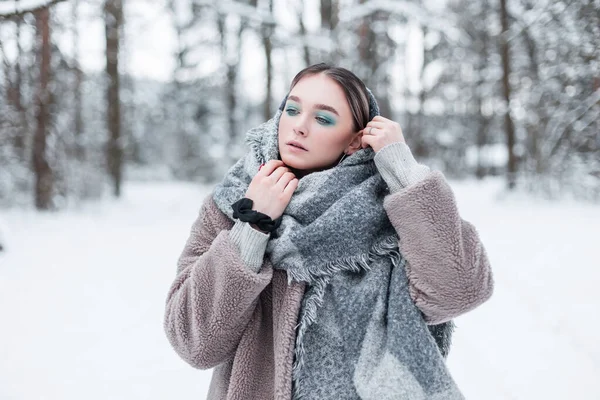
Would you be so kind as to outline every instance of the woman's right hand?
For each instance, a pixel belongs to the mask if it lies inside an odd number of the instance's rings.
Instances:
[[[252,180],[244,197],[251,199],[253,203],[252,209],[267,215],[274,220],[280,217],[292,198],[291,197],[297,186],[299,181],[286,165],[280,160],[271,160],[264,164]]]

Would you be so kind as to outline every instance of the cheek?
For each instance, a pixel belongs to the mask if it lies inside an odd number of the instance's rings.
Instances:
[[[283,133],[289,132],[290,129],[289,118],[286,118],[285,115],[281,115],[278,127],[278,135],[279,141],[283,140],[282,133]]]
[[[289,126],[289,117],[285,114],[287,113],[283,113],[280,117],[279,124],[280,129],[286,127],[288,124]]]
[[[346,145],[348,140],[348,136],[344,129],[340,127],[324,127],[319,125],[314,129],[319,135],[319,141],[322,145],[321,148],[326,152],[333,150],[337,151],[337,149]]]

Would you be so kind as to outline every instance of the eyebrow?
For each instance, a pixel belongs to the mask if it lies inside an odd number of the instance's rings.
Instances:
[[[323,104],[317,104],[316,103],[315,108],[322,110],[329,111],[339,116],[339,114],[336,109],[330,106]],[[288,97],[288,100],[292,100],[297,102],[301,104],[301,99],[296,96],[292,95]]]

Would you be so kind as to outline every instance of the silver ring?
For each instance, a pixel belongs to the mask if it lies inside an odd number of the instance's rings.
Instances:
[[[373,127],[371,126],[369,130],[369,133],[367,134],[371,135],[372,133],[372,131]]]

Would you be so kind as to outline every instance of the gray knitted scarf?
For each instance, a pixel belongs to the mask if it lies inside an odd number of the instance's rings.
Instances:
[[[276,269],[286,270],[289,281],[307,282],[307,290],[303,299],[297,329],[293,374],[293,399],[375,399],[446,400],[463,399],[445,365],[453,327],[452,322],[431,326],[426,325],[420,312],[410,298],[404,260],[398,249],[398,237],[383,207],[383,199],[389,192],[373,161],[375,152],[370,147],[357,151],[333,168],[308,174],[302,177],[283,215],[281,226],[271,234],[266,251]],[[214,190],[213,197],[220,210],[233,219],[231,205],[245,195],[248,186],[261,164],[273,159],[279,159],[278,142],[278,124],[285,102],[285,98],[274,118],[247,132],[245,139],[251,150],[230,168],[223,180]],[[371,92],[371,118],[379,112]]]

